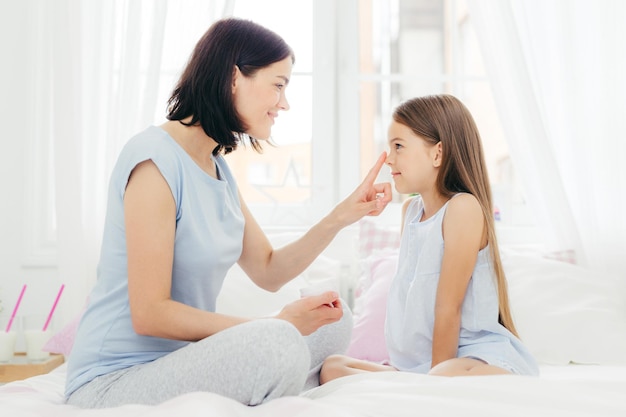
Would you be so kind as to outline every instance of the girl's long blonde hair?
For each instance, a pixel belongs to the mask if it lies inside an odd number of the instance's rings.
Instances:
[[[395,109],[393,116],[393,120],[410,128],[414,133],[433,145],[442,142],[442,162],[436,182],[436,187],[441,194],[449,198],[460,192],[469,193],[476,197],[483,211],[496,281],[499,303],[499,323],[518,336],[510,311],[507,283],[498,247],[494,220],[491,190],[479,132],[471,114],[461,101],[453,96],[444,94],[414,98],[403,103]]]

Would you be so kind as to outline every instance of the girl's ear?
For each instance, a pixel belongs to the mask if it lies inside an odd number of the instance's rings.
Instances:
[[[440,141],[435,145],[433,147],[433,166],[437,168],[441,166],[442,160],[442,142]]]

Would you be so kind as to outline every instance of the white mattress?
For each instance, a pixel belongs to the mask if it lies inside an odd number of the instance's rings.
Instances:
[[[427,416],[591,416],[626,416],[626,366],[571,365],[565,366],[542,366],[541,377],[496,376],[447,378],[403,373],[374,373],[343,378],[307,392],[298,397],[285,397],[257,407],[247,407],[227,398],[208,393],[190,393],[155,406],[132,405],[102,410],[82,410],[62,403],[66,366],[62,365],[51,373],[0,386],[0,415],[9,417],[43,416],[47,417],[86,416],[124,417],[137,416],[221,416],[255,417],[302,416],[374,416],[378,417]]]

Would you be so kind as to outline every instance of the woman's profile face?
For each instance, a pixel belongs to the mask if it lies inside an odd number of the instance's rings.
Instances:
[[[261,69],[251,76],[247,77],[236,67],[233,83],[234,104],[239,117],[247,128],[245,133],[258,140],[266,140],[270,138],[272,127],[279,111],[290,109],[285,95],[285,91],[291,77],[292,67],[292,58],[288,57]]]

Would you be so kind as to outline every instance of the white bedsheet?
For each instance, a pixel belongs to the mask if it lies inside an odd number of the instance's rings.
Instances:
[[[543,366],[541,377],[496,376],[451,378],[401,373],[376,373],[343,378],[295,397],[285,397],[257,407],[246,407],[232,400],[214,394],[197,392],[181,396],[156,406],[129,405],[112,409],[82,410],[62,403],[62,395],[65,378],[65,364],[51,373],[0,386],[0,417],[44,416],[49,417],[83,417],[180,416],[261,417],[322,416],[326,417],[361,416],[391,417],[414,416],[571,416],[626,416],[626,367],[616,367],[587,365]]]

